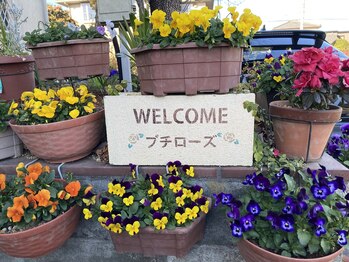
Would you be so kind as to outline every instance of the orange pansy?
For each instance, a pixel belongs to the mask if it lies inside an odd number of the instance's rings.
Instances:
[[[36,207],[37,209],[37,203],[34,197],[34,194],[29,194],[27,197],[28,200],[30,205],[35,209]]]
[[[13,207],[9,207],[7,210],[7,216],[10,220],[11,218],[13,222],[20,222],[24,214],[24,211],[22,207],[18,207],[14,206]]]
[[[81,187],[80,182],[78,181],[73,181],[69,183],[65,188],[66,191],[73,197],[77,196]]]
[[[34,183],[38,178],[40,174],[41,173],[31,172],[29,174],[25,176],[25,182],[26,182],[25,186],[28,186]]]
[[[45,189],[43,189],[39,191],[34,197],[34,199],[38,202],[38,206],[40,206],[47,207],[49,204],[50,194],[49,190]]]
[[[94,186],[91,185],[87,186],[84,192],[84,196],[85,195],[93,189],[93,187]]]
[[[31,188],[27,187],[26,189],[25,187],[25,191],[30,194],[35,194],[35,193]]]
[[[58,192],[57,195],[58,198],[63,200],[66,194],[67,193],[63,190],[62,190]]]
[[[14,205],[12,206],[16,207],[20,207],[24,208],[24,209],[28,207],[29,205],[28,199],[23,195],[22,195],[18,197],[14,197],[13,202],[14,200]]]
[[[0,174],[0,190],[4,190],[6,186],[6,175],[4,174]]]
[[[41,163],[38,162],[28,166],[27,170],[30,174],[31,173],[33,172],[38,174],[38,177],[42,172],[43,168],[41,164]]]
[[[45,172],[49,173],[50,171],[50,167],[46,165],[46,166],[43,167],[43,172]]]

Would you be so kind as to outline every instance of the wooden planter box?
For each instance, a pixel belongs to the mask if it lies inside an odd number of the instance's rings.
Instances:
[[[183,257],[188,253],[195,243],[203,239],[206,219],[206,214],[200,213],[200,217],[197,219],[190,225],[186,227],[177,228],[173,230],[167,230],[167,229],[159,231],[151,227],[142,228],[138,234],[131,236],[126,232],[119,234],[109,232],[116,250],[119,253],[140,253],[147,257],[152,256],[164,255],[169,256]]]
[[[188,43],[172,47],[160,48],[160,46],[155,44],[152,49],[145,48],[133,49],[132,51],[135,55],[136,59],[136,63],[140,80],[140,86],[142,94],[153,94],[156,96],[163,96],[167,94],[180,94],[193,95],[206,92],[227,93],[236,86],[240,82],[241,68],[243,56],[243,49],[232,47],[226,44],[222,44],[209,49],[206,47],[199,47],[194,43]]]
[[[40,79],[44,80],[55,79],[62,79],[72,77],[77,77],[81,79],[85,79],[91,76],[102,75],[109,75],[109,40],[103,39],[88,39],[84,40],[77,40],[61,41],[41,43],[35,46],[29,46],[35,59]]]
[[[12,130],[9,126],[6,131],[2,132],[0,132],[0,159],[5,159],[11,157],[18,157],[22,154],[23,150],[23,146],[22,142],[18,137]]]

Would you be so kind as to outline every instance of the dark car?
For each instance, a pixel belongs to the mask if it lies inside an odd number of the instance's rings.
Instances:
[[[348,58],[345,54],[334,47],[325,40],[326,36],[325,32],[317,30],[285,30],[281,31],[260,31],[255,34],[253,39],[250,40],[251,48],[244,50],[244,61],[249,62],[258,60],[261,61],[265,58],[265,56],[269,51],[274,57],[278,57],[283,54],[288,50],[290,50],[294,52],[304,47],[311,47],[324,48],[332,46],[336,54],[342,59],[346,59]]]

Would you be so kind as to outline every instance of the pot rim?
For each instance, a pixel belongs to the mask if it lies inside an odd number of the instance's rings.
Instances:
[[[0,64],[7,64],[24,63],[31,63],[35,62],[34,57],[31,55],[18,56],[20,55],[16,56],[0,56]]]
[[[29,125],[18,125],[16,124],[14,119],[10,120],[9,124],[12,129],[17,133],[21,134],[22,133],[40,133],[44,131],[46,132],[60,130],[82,125],[95,121],[97,121],[102,118],[104,117],[104,109],[102,109],[98,111],[90,114],[73,119],[64,120],[62,121],[45,124]]]
[[[112,41],[110,39],[102,38],[95,38],[93,39],[76,39],[64,41],[65,40],[60,41],[56,41],[39,43],[36,45],[28,45],[26,46],[30,49],[42,48],[47,47],[63,46],[68,45],[81,44],[85,44],[104,43],[108,43]]]
[[[161,49],[160,44],[153,44],[151,48],[145,46],[132,49],[131,48],[131,53],[134,54],[146,51],[153,50],[164,50],[181,49],[200,48],[204,48],[209,50],[208,47],[209,46],[199,46],[194,42],[189,42],[187,43],[179,44],[175,46],[168,46],[164,48],[162,48]],[[227,43],[222,43],[218,45],[216,45],[212,48],[217,47],[222,47],[237,48],[242,50],[244,48],[242,47],[238,47],[232,46]]]
[[[81,207],[76,204],[75,205],[71,207],[66,211],[53,219],[40,225],[24,230],[19,232],[2,234],[1,232],[0,234],[0,238],[12,239],[24,234],[36,235],[44,232],[48,230],[45,228],[49,225],[58,226],[60,225],[60,219],[57,219],[60,217],[64,215],[65,216],[71,216],[75,212],[81,212]]]
[[[278,261],[282,261],[286,259],[290,260],[294,262],[299,262],[310,261],[314,262],[321,261],[321,259],[323,259],[329,256],[333,256],[337,257],[341,253],[344,251],[344,247],[342,247],[338,250],[335,252],[322,257],[314,258],[298,258],[282,256],[278,254],[271,252],[265,249],[260,247],[249,240],[247,239],[243,239],[240,241],[242,241],[251,248],[257,249],[262,252],[265,253],[267,253],[270,257],[270,255],[274,256],[278,258]],[[238,243],[239,244],[240,240]]]

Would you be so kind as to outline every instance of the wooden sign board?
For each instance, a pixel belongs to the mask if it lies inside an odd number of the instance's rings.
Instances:
[[[209,166],[251,166],[253,159],[253,149],[254,117],[243,108],[243,101],[254,101],[254,94],[239,94],[211,95],[205,94],[193,96],[179,96],[175,95],[162,97],[123,94],[118,96],[108,96],[104,97],[109,155],[109,163],[115,165],[127,165],[131,163],[138,165],[163,165],[170,161],[178,160],[184,163],[192,165]]]

